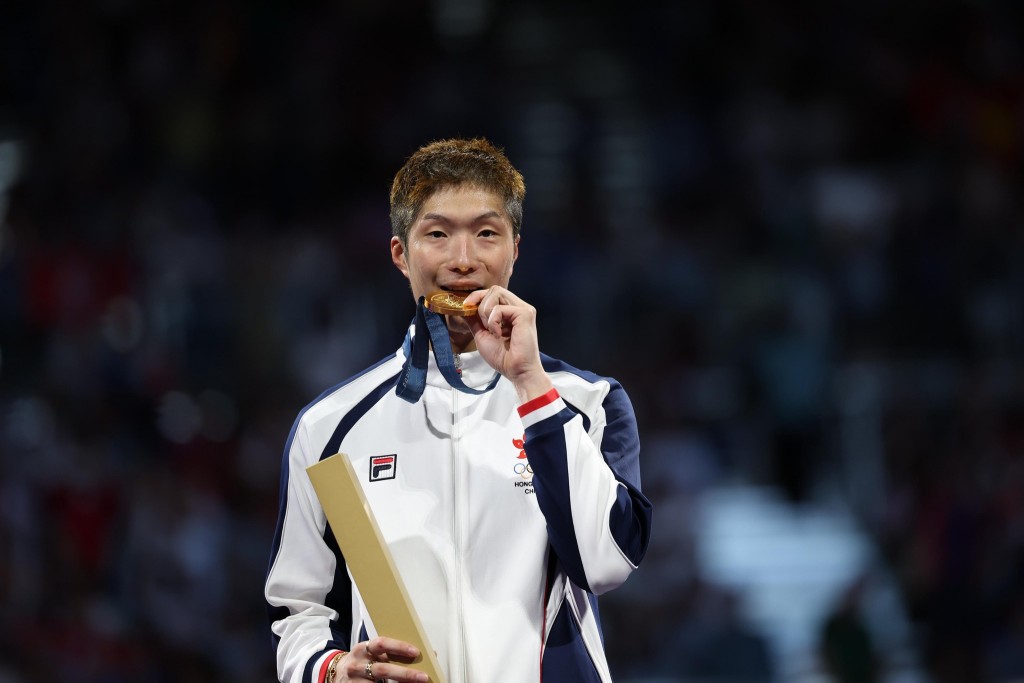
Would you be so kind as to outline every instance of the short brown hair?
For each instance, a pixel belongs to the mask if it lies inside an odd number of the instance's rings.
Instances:
[[[470,185],[498,194],[504,201],[506,211],[511,221],[514,236],[518,236],[521,227],[525,186],[521,173],[515,169],[501,150],[484,138],[464,139],[454,138],[430,143],[417,150],[405,163],[394,178],[390,194],[390,216],[393,234],[406,244],[411,225],[427,198],[442,188]]]

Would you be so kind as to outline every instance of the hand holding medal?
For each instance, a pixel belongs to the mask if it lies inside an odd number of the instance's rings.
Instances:
[[[504,287],[492,286],[487,289],[474,291],[468,295],[469,301],[465,306],[466,313],[462,313],[472,332],[477,350],[488,364],[513,383],[522,402],[543,394],[551,388],[552,384],[541,363],[536,325],[536,309]]]

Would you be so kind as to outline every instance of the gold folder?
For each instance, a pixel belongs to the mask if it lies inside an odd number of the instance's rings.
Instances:
[[[402,665],[427,673],[432,683],[446,683],[436,657],[410,599],[406,588],[348,457],[339,453],[308,467],[307,472],[353,578],[378,634],[398,639],[415,645],[422,654],[411,663]]]

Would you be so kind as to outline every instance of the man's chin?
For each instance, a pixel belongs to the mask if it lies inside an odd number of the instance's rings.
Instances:
[[[473,335],[464,317],[458,316],[446,316],[449,334],[451,340],[453,351],[458,352],[469,351],[475,349],[475,344]]]

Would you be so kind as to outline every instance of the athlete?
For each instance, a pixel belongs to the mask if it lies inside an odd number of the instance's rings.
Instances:
[[[434,141],[414,153],[396,175],[391,189],[391,260],[409,282],[417,310],[401,348],[372,367],[324,393],[300,413],[284,449],[280,512],[265,590],[280,680],[287,683],[342,683],[355,680],[427,681],[426,674],[404,665],[420,654],[412,645],[377,632],[335,540],[347,531],[328,524],[305,468],[340,451],[364,477],[361,485],[448,683],[505,681],[610,682],[595,597],[620,585],[638,567],[650,540],[651,506],[640,489],[638,433],[631,403],[618,381],[583,371],[540,353],[535,309],[508,288],[519,250],[525,184],[501,151],[484,139]],[[430,297],[437,293],[455,303],[445,316],[434,312]]]

